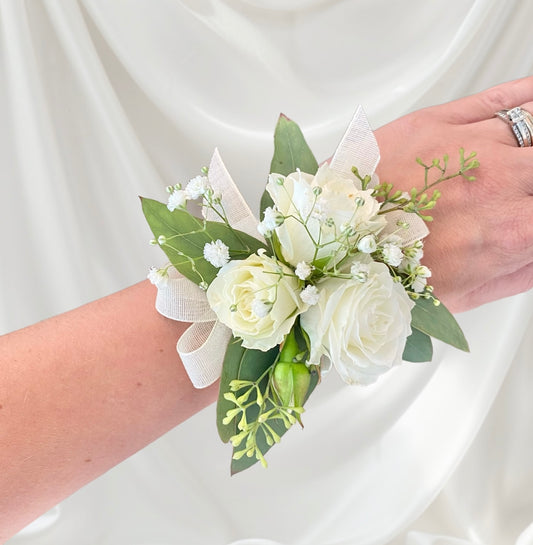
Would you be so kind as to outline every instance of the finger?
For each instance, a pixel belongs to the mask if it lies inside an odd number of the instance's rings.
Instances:
[[[523,198],[516,206],[523,210],[524,220],[527,224],[526,229],[533,231],[533,204],[531,204],[533,193],[533,147],[527,148],[517,148],[517,152],[513,156],[514,161],[509,164],[507,180],[514,181],[515,188],[523,194]],[[529,249],[529,253],[533,255],[533,237],[530,239],[531,243]]]
[[[475,126],[477,130],[488,138],[493,142],[496,142],[512,148],[518,148],[519,146],[515,135],[510,124],[508,124],[503,120],[495,117],[475,123],[475,125],[470,124],[469,126]]]
[[[476,94],[456,100],[438,107],[451,123],[460,124],[471,123],[492,118],[496,112],[502,109],[509,109],[533,101],[533,76],[523,78],[498,85]]]

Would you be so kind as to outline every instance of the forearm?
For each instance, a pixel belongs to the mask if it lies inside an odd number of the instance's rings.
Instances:
[[[144,282],[73,311],[0,338],[0,360],[2,364],[2,377],[0,381],[0,491],[0,543],[59,501],[149,443],[213,401],[216,396],[216,387],[195,391],[185,373],[175,349],[176,340],[187,325],[163,318],[154,309],[154,287]]]

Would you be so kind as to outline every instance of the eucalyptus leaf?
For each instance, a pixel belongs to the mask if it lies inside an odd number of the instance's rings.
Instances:
[[[469,351],[469,347],[466,339],[459,325],[453,316],[443,304],[435,306],[432,300],[421,297],[415,301],[415,305],[411,312],[412,318],[412,327],[430,336],[440,340],[457,348],[464,351]]]
[[[318,163],[315,158],[305,139],[301,130],[297,124],[282,114],[279,118],[275,129],[274,138],[274,154],[271,163],[270,172],[286,176],[294,172],[299,169],[303,172],[314,175],[318,168]],[[262,218],[263,211],[268,207],[273,205],[273,201],[266,189],[262,196],[260,206],[260,218]]]
[[[260,217],[259,215],[260,220],[262,220],[264,211],[266,208],[273,207],[274,203],[273,199],[272,198],[266,189],[263,192],[260,202]]]
[[[196,217],[186,210],[178,208],[170,212],[165,204],[152,199],[141,198],[143,213],[156,239],[163,235],[167,242],[160,245],[171,263],[179,272],[192,281],[198,284],[203,281],[209,284],[215,277],[219,270],[204,259],[203,252],[205,244],[219,239],[229,247],[231,259],[243,259],[260,249],[265,247],[261,241],[243,232],[233,229],[223,222],[205,221]]]
[[[274,138],[274,154],[271,163],[270,172],[280,174],[286,176],[294,172],[298,169],[309,174],[314,175],[318,169],[318,164],[305,139],[301,130],[297,124],[282,114],[279,118],[275,129]]]
[[[433,349],[431,337],[413,327],[412,329],[412,333],[407,339],[405,348],[403,354],[402,359],[411,362],[426,362],[431,361],[433,354]]]

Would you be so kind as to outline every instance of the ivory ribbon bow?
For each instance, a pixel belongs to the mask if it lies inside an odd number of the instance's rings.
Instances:
[[[169,272],[170,277],[166,286],[159,287],[156,302],[156,310],[165,317],[180,321],[192,323],[177,342],[177,351],[192,383],[197,388],[204,388],[215,382],[220,376],[226,347],[232,335],[231,329],[217,321],[217,317],[208,304],[205,292],[174,269],[170,267]],[[343,176],[350,175],[352,167],[356,165],[362,176],[371,175],[373,184],[377,184],[377,177],[374,173],[380,157],[376,140],[361,106],[358,107],[330,163],[330,167]],[[210,185],[223,196],[225,209],[228,220],[232,226],[257,238],[261,238],[257,230],[257,221],[226,169],[217,150],[215,150],[209,166],[208,176]],[[401,233],[405,246],[426,236],[429,232],[424,222],[417,215],[400,212],[389,213],[388,229],[395,230],[397,221],[406,221],[411,227]],[[203,208],[206,220],[214,220],[218,219],[212,210]]]

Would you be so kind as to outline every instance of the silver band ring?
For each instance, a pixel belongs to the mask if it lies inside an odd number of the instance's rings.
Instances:
[[[529,128],[524,121],[520,121],[515,124],[515,125],[518,129],[523,137],[524,145],[523,147],[531,147],[532,145],[532,136],[530,132]]]
[[[510,126],[519,146],[522,147],[533,147],[533,115],[520,107],[516,107],[508,110],[500,110],[494,114],[495,116],[502,120]]]

